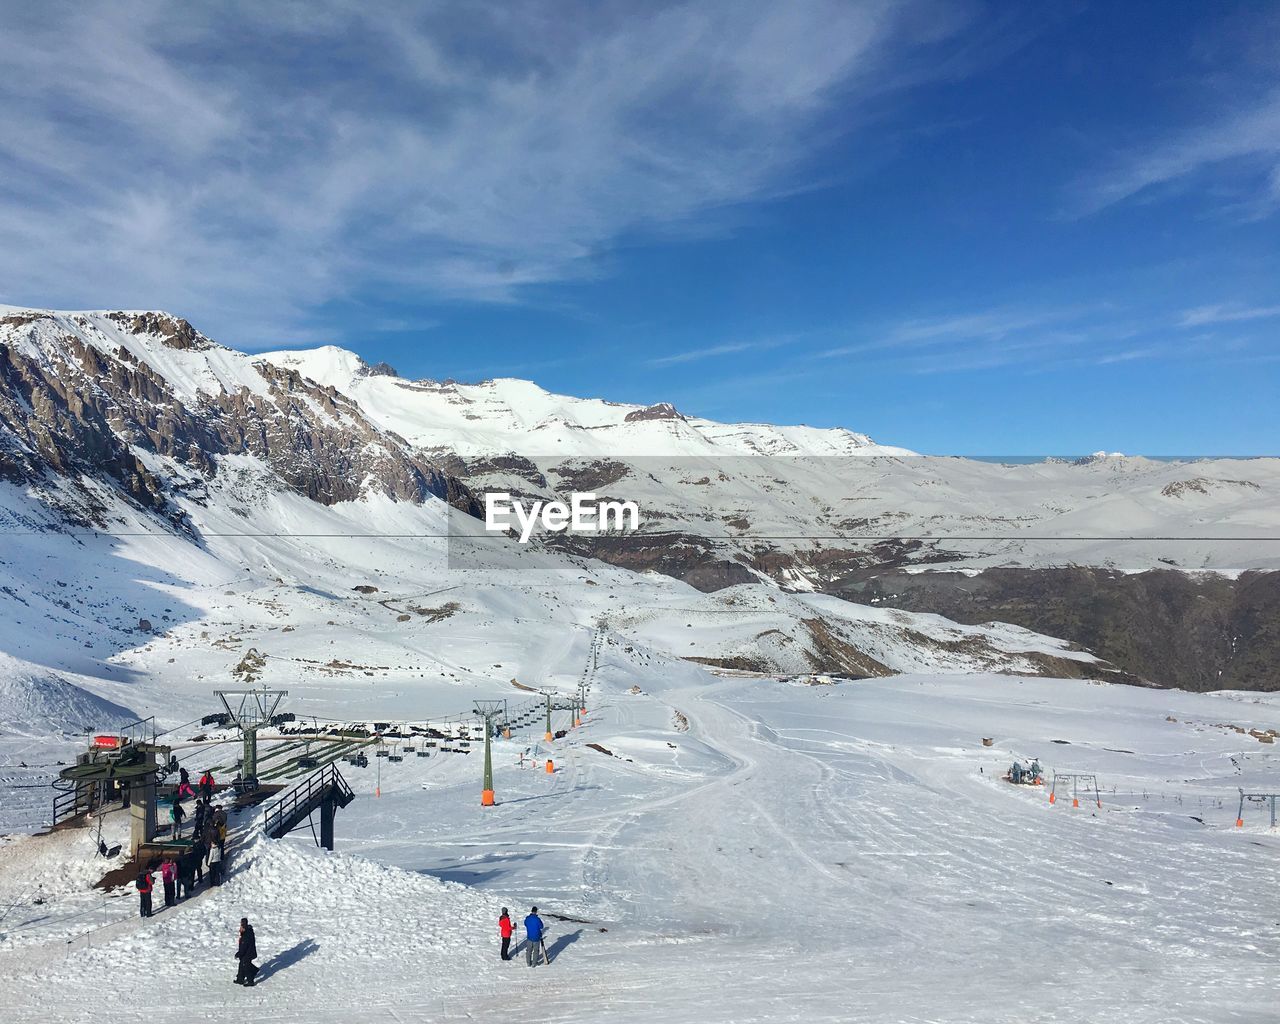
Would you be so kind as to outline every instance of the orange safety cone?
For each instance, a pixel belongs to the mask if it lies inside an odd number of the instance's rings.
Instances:
[[[482,806],[495,806],[495,794],[493,789],[487,789],[482,791]]]
[[[546,762],[546,774],[554,774],[554,763],[552,759],[548,759]]]

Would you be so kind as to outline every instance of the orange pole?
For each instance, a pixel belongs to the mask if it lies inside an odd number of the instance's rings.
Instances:
[[[1236,821],[1236,827],[1241,828],[1243,827],[1243,821],[1240,817]]]
[[[495,792],[491,789],[487,789],[482,791],[482,806],[495,806]]]
[[[1056,801],[1056,794],[1052,791],[1049,798],[1049,802],[1052,806]]]
[[[554,767],[554,763],[552,759],[548,759],[546,762],[546,774],[553,774],[555,770]]]

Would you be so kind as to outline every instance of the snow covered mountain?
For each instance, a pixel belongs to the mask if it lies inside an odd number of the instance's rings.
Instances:
[[[180,319],[151,313],[60,314],[8,310],[0,320],[0,898],[3,999],[55,1024],[86,1019],[142,961],[152,980],[115,1000],[127,1013],[181,1017],[243,1016],[326,1022],[418,1012],[457,1021],[510,1013],[565,1019],[848,1021],[854,996],[830,957],[852,965],[860,1017],[1004,1021],[1122,1017],[1132,1009],[1135,971],[1165,994],[1134,1018],[1156,1024],[1173,1004],[1198,1021],[1226,1007],[1242,1019],[1266,1019],[1274,957],[1241,956],[1240,937],[1272,927],[1260,890],[1273,873],[1262,808],[1236,829],[1236,786],[1262,789],[1275,772],[1276,695],[1161,692],[1109,682],[1178,682],[1179,661],[1197,658],[1217,684],[1263,683],[1276,664],[1274,580],[1266,549],[1240,536],[1272,524],[1274,462],[1174,465],[1122,459],[1016,468],[891,454],[848,432],[712,424],[673,412],[559,398],[515,381],[468,387],[401,382],[338,352],[255,358],[216,346]],[[238,743],[201,727],[221,688],[253,683],[283,688],[300,722],[474,722],[473,700],[507,701],[527,713],[492,747],[497,806],[480,807],[480,764],[461,750],[342,768],[358,798],[339,818],[336,853],[263,838],[260,809],[234,811],[228,882],[142,920],[123,860],[130,810],[41,835],[58,769],[83,748],[85,733],[150,715],[185,767],[230,772]],[[482,536],[477,496],[497,484],[540,495],[586,486],[638,497],[649,513],[642,530],[611,551]],[[497,907],[547,909],[555,970],[513,975],[488,944]],[[1077,807],[998,780],[1011,760],[1036,756],[1053,773],[1098,773],[1102,799]],[[209,955],[248,912],[259,924],[263,987],[231,990],[228,949]],[[584,681],[590,688],[587,722],[546,744],[534,689],[569,695]],[[1221,535],[1175,555],[1231,571],[1150,570],[1172,529]],[[301,771],[310,740],[265,730],[259,763]],[[1144,534],[1122,557],[1096,538],[1049,548],[1047,528]],[[814,938],[813,906],[858,913],[857,925]],[[901,535],[946,527],[979,539],[910,540]],[[921,956],[921,936],[962,955]],[[1042,991],[1025,985],[1028,961],[1043,965]],[[1213,887],[1226,863],[1238,885]],[[1017,624],[1039,614],[1053,630]]]
[[[721,617],[730,608],[761,628],[701,631],[661,645],[682,658],[762,670],[881,674],[915,662],[908,648],[978,652],[953,664],[1034,671],[1063,655],[1061,644],[989,632],[994,619],[1062,638],[1155,684],[1264,686],[1280,650],[1267,624],[1280,606],[1280,545],[1255,539],[1280,533],[1280,460],[1173,463],[1115,457],[1018,466],[916,456],[846,430],[717,423],[683,415],[669,405],[634,406],[554,395],[526,381],[410,382],[338,348],[251,356],[217,345],[180,318],[153,312],[64,313],[4,307],[0,314],[0,514],[7,529],[39,533],[78,527],[147,537],[76,540],[96,546],[100,575],[81,600],[117,571],[120,550],[184,593],[238,576],[287,593],[262,600],[308,603],[303,587],[341,594],[383,572],[399,596],[439,589],[443,579],[525,595],[500,609],[487,597],[474,609],[490,622],[545,616],[546,593],[591,582],[602,589],[572,608],[571,622],[592,622],[620,598]],[[38,572],[30,559],[6,557],[8,602],[49,598],[49,614],[73,624],[59,638],[61,654],[35,654],[45,668],[89,673],[133,643],[139,619],[155,620],[155,608],[135,586],[111,614],[60,608],[69,577],[84,577],[55,541]],[[479,499],[493,488],[541,498],[587,489],[640,504],[642,527],[634,535],[572,539],[540,537],[526,548],[495,540],[479,543]],[[235,612],[216,600],[185,613],[188,622]],[[36,621],[11,602],[0,619],[30,628]],[[19,630],[8,653],[32,657],[33,637]],[[882,618],[890,607],[926,614],[922,620]],[[922,643],[939,628],[959,645]],[[96,653],[87,660],[67,654],[66,641]]]
[[[371,420],[423,447],[477,493],[500,490],[543,500],[586,489],[638,503],[643,524],[635,535],[594,538],[547,537],[546,544],[637,570],[663,572],[707,591],[762,580],[790,590],[819,590],[862,602],[937,613],[974,624],[999,619],[1071,639],[1143,676],[1197,688],[1271,685],[1280,649],[1261,624],[1280,614],[1280,459],[1165,461],[1106,454],[1020,465],[912,455],[849,432],[718,424],[683,416],[668,404],[644,408],[552,395],[525,381],[501,380],[476,385],[402,380],[387,366],[370,368],[351,352],[328,348],[262,357],[354,397]]]
[[[876,444],[865,435],[846,430],[760,424],[727,424],[683,415],[668,403],[642,406],[551,394],[530,381],[504,378],[473,384],[401,379],[385,363],[372,368],[352,352],[329,346],[312,350],[265,353],[257,358],[293,371],[355,399],[375,422],[429,451],[469,457],[505,454],[558,457],[696,457],[747,455],[871,456],[912,454],[905,449]]]
[[[604,619],[654,666],[714,666],[728,670],[869,677],[916,669],[1122,676],[1075,646],[1010,626],[962,626],[935,616],[871,608],[812,593],[783,593],[768,576],[706,594],[667,573],[639,572],[571,552],[481,537],[474,493],[421,448],[371,419],[350,396],[288,368],[217,346],[176,317],[145,313],[50,313],[8,310],[0,320],[0,625],[0,714],[17,732],[79,731],[89,715],[115,708],[165,718],[197,715],[251,648],[267,654],[266,679],[317,693],[354,694],[374,681],[393,708],[411,716],[457,688],[504,696],[514,678],[545,686],[570,686],[581,666],[564,660],[565,638],[590,633]]]

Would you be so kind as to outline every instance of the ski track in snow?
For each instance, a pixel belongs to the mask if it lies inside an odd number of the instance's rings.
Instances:
[[[1048,680],[908,677],[826,688],[732,679],[632,697],[621,682],[597,686],[586,725],[552,746],[556,775],[514,767],[519,749],[545,753],[536,731],[494,745],[500,807],[477,807],[478,760],[455,755],[384,767],[378,799],[370,771],[347,770],[360,798],[338,817],[339,853],[310,850],[308,836],[278,843],[248,839],[226,887],[141,923],[132,891],[111,902],[117,923],[78,943],[73,920],[43,941],[0,941],[4,1006],[52,1022],[77,1021],[104,1004],[119,1021],[217,1019],[273,1021],[538,1019],[665,1021],[1265,1021],[1273,1015],[1279,914],[1270,893],[1279,844],[1260,817],[1235,831],[1233,800],[1192,822],[1193,801],[1235,792],[1220,774],[1221,754],[1242,749],[1234,735],[1165,721],[1165,716],[1229,719],[1231,699]],[[1102,811],[1047,806],[1044,793],[998,782],[1012,751],[1041,753],[1050,769],[1092,768],[1123,789],[1182,792],[1189,806],[1105,799]],[[37,915],[20,906],[0,930],[21,936],[28,916],[74,914],[88,870],[75,832],[0,846],[0,896],[16,901],[9,885],[35,846],[69,882]],[[536,970],[497,961],[494,921],[500,904],[520,919],[533,901],[548,915],[554,963]],[[262,983],[251,991],[231,986],[235,925],[244,912],[258,927]],[[1049,747],[1037,733],[1046,717],[1071,746]],[[1104,750],[1117,729],[1125,731],[1132,756]],[[688,715],[688,733],[670,728],[674,707]],[[994,733],[998,747],[982,749],[977,737]],[[596,741],[618,756],[587,749]]]

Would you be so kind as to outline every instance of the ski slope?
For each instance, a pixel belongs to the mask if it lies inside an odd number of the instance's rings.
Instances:
[[[230,1015],[250,1021],[537,1019],[547,1021],[1261,1021],[1272,1019],[1279,926],[1268,895],[1280,846],[1259,811],[1235,830],[1235,786],[1261,785],[1277,767],[1270,748],[1223,725],[1274,728],[1280,717],[1275,697],[1154,691],[1076,681],[992,676],[907,676],[834,686],[711,677],[697,670],[630,691],[637,669],[619,637],[604,645],[585,724],[547,749],[538,726],[494,745],[499,807],[480,808],[478,756],[443,755],[346,773],[360,796],[338,819],[338,852],[310,850],[308,834],[278,843],[248,839],[227,887],[141,924],[127,890],[87,940],[48,922],[83,911],[80,894],[15,909],[0,927],[4,1001],[53,1022],[82,1020],[109,993],[113,1017],[130,1022]],[[1047,805],[1044,792],[997,781],[1012,757],[1038,754],[1048,770],[1097,771],[1104,788],[1102,809]],[[549,919],[553,965],[534,971],[496,958],[496,913],[505,904],[519,919],[535,901]],[[242,913],[255,920],[265,976],[253,991],[232,987],[234,927]],[[25,844],[50,844],[72,873],[87,854],[61,835],[0,846],[5,903]],[[547,754],[558,764],[553,776],[539,769]],[[516,766],[526,751],[539,766]]]

